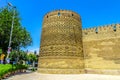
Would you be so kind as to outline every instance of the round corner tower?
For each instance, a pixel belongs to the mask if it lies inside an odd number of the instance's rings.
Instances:
[[[38,72],[43,73],[51,73],[62,74],[83,73],[84,71],[84,56],[83,52],[82,37],[82,33],[81,20],[80,16],[76,13],[71,11],[65,10],[59,10],[51,12],[50,12],[44,16],[43,24],[42,29],[41,43],[40,48],[40,55],[39,59]]]

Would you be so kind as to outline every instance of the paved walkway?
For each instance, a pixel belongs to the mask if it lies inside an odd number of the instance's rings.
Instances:
[[[109,75],[104,75],[90,74],[72,74],[74,75],[70,74],[69,75],[57,74],[59,75],[55,74],[42,74],[35,72],[31,73],[25,73],[13,76],[8,79],[5,80],[120,80],[120,75],[115,75],[117,76],[113,75],[115,76]]]

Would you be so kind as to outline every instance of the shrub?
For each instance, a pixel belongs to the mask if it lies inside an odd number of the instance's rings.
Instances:
[[[0,64],[0,78],[4,77],[3,76],[9,72],[10,72],[21,69],[27,69],[28,66],[26,65],[22,65],[18,64],[20,65],[16,64],[16,65],[7,64],[3,65],[5,64]]]

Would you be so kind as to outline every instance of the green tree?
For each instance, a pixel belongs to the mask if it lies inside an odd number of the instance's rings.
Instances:
[[[15,10],[15,14],[14,25],[12,39],[11,45],[12,49],[16,50],[20,50],[21,47],[26,47],[32,44],[32,39],[29,32],[24,28],[26,27],[22,27],[21,22],[20,24],[21,20],[21,19],[17,10]],[[15,9],[11,8],[10,8],[7,6],[8,7],[0,8],[0,48],[5,52],[6,52],[8,47],[10,34],[11,26],[12,22],[13,10]]]
[[[35,66],[35,62],[39,60],[38,59],[37,55],[31,53],[27,55],[27,60],[32,63],[33,67]]]
[[[21,50],[19,51],[14,50],[14,51],[11,52],[9,57],[10,57],[11,62],[12,61],[16,61],[14,62],[18,63],[22,62],[25,61],[23,62],[27,61],[27,53]]]
[[[2,53],[2,49],[0,49],[0,56]]]

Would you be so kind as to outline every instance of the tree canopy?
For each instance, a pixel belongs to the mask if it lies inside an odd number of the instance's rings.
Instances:
[[[11,45],[12,49],[18,50],[22,47],[24,47],[28,46],[32,44],[32,39],[29,32],[27,31],[25,27],[23,27],[21,23],[21,19],[17,10],[15,8],[15,12],[14,25],[12,35],[12,40]],[[12,22],[13,13],[14,9],[7,6],[6,7],[0,8],[0,48],[5,52],[6,52],[8,47],[10,35],[11,28]]]

